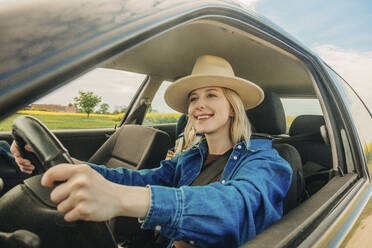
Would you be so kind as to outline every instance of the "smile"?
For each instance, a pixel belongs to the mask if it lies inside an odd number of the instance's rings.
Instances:
[[[202,115],[194,117],[198,120],[208,119],[212,117],[214,115]]]

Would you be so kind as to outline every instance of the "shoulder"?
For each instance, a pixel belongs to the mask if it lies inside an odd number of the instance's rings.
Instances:
[[[272,145],[272,141],[267,139],[254,139],[249,141],[248,147],[247,148],[247,143],[244,141],[238,144],[234,147],[234,149],[242,147],[246,148],[244,149],[240,149],[240,151],[244,157],[246,157],[252,159],[261,158],[261,159],[265,158],[270,159],[275,159],[279,156],[275,149],[273,149]]]
[[[291,167],[287,161],[282,158],[279,154],[272,146],[272,141],[267,139],[254,139],[250,140],[249,147],[245,150],[243,155],[244,159],[242,162],[244,167],[259,169],[265,169],[269,168],[271,170],[278,170],[282,171],[282,170],[290,172],[291,171]]]

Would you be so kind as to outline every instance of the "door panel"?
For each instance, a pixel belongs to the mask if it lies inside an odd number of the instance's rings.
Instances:
[[[53,132],[55,135],[67,149],[72,157],[84,161],[88,161],[91,156],[96,152],[114,131],[114,129],[108,129],[85,129],[63,130],[54,130]],[[0,140],[6,140],[10,145],[13,139],[10,132],[0,132]]]
[[[57,130],[53,132],[56,136],[69,151],[71,156],[77,159],[84,161],[88,161],[91,156],[98,150],[114,131],[114,129],[83,129],[81,130]]]

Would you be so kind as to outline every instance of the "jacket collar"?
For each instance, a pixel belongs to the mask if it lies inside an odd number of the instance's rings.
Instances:
[[[252,139],[249,141],[249,145],[248,150],[252,152],[255,152],[261,150],[267,149],[271,149],[272,147],[272,141],[268,139]],[[206,153],[207,149],[207,142],[205,138],[204,138],[198,143],[196,144],[191,148],[196,149],[200,148],[199,149],[203,155]],[[234,150],[240,150],[241,146],[246,147],[247,147],[247,143],[246,141],[242,141],[234,145],[233,151]],[[240,145],[240,149],[239,147]]]

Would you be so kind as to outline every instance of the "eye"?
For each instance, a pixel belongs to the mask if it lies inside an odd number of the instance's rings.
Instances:
[[[217,95],[213,93],[209,93],[207,96],[210,98],[215,97],[217,97]]]
[[[189,102],[192,102],[197,100],[197,97],[190,97],[189,100]]]

